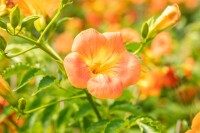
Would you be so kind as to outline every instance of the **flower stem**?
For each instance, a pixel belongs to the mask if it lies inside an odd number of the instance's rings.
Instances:
[[[60,5],[60,6],[57,11],[55,15],[51,21],[49,23],[41,34],[37,41],[39,44],[41,42],[44,37],[44,36],[48,31],[57,19],[60,15],[61,13],[61,9],[62,11],[63,6]]]
[[[29,110],[24,112],[25,114],[29,114],[35,112],[39,110],[50,106],[57,103],[68,100],[79,98],[83,98],[86,96],[82,94],[83,95],[74,96],[69,98],[61,99],[63,100],[58,100],[54,102],[49,103],[34,109]]]
[[[87,98],[93,109],[95,113],[99,120],[101,120],[101,116],[97,108],[96,107],[94,102],[90,94],[85,90],[84,90],[86,94]]]
[[[132,54],[136,54],[139,53],[142,49],[144,45],[143,42],[139,45],[141,46]]]
[[[140,47],[132,54],[138,54],[143,48],[146,44],[147,42],[147,36],[145,39],[144,37],[140,43]]]
[[[36,43],[38,42],[28,37],[21,34],[17,34],[16,36],[24,39],[25,40],[26,40],[37,45],[39,45],[39,43]]]
[[[39,48],[41,49],[51,56],[51,57],[57,61],[57,63],[63,64],[62,63],[63,61],[57,53],[47,44],[38,43],[38,42],[30,38],[20,34],[17,35],[17,36],[34,44]]]
[[[7,58],[13,58],[20,55],[25,53],[33,49],[37,48],[37,46],[35,45],[25,50],[15,54],[11,55],[6,55]]]

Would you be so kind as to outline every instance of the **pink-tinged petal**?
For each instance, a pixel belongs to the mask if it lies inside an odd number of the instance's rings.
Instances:
[[[105,68],[110,67],[110,65],[117,63],[122,56],[125,51],[125,47],[120,33],[109,32],[102,34],[93,29],[89,29],[84,31],[83,31],[79,34],[76,37],[73,44],[72,49],[73,52],[77,52],[81,54],[84,58],[84,62],[85,61],[87,65],[92,67],[97,65],[101,65],[99,66],[104,69]]]
[[[65,71],[66,71],[68,78],[72,85],[78,88],[87,88],[87,83],[90,78],[91,78],[92,72],[91,74],[91,69],[85,64],[80,54],[76,52],[74,52],[70,54],[65,57],[64,62]]]
[[[120,32],[106,32],[102,34],[106,37],[106,38],[108,41],[108,47],[107,51],[108,51],[106,55],[107,56],[107,60],[103,63],[102,67],[106,69],[119,62],[119,61],[122,57],[125,52],[126,52],[125,45],[124,45],[122,37]]]
[[[108,99],[112,99],[117,98],[121,96],[123,90],[123,86],[121,81],[119,79],[111,77],[109,77],[103,74],[100,74],[96,76],[97,77],[92,78],[89,80],[87,85],[89,93],[94,96],[98,98]]]
[[[102,34],[107,38],[110,51],[111,49],[112,51],[112,53],[115,54],[120,54],[125,52],[126,51],[125,46],[123,42],[122,36],[120,32],[106,32]]]
[[[74,42],[72,46],[72,50],[73,52],[77,52],[81,54],[81,55],[90,59],[97,58],[98,55],[96,54],[100,54],[100,51],[104,52],[102,50],[102,49],[106,49],[107,43],[107,41],[105,37],[101,34],[95,30],[93,29],[89,29],[84,31],[83,31],[80,33],[75,37]],[[101,54],[103,55],[103,53]]]
[[[121,80],[123,84],[124,87],[126,87],[130,85],[134,84],[139,80],[140,74],[140,63],[136,56],[130,53],[126,52],[121,60],[119,64],[116,65],[113,69],[116,74],[117,78]]]

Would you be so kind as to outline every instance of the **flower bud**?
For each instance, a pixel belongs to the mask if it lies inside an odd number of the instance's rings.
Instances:
[[[159,32],[173,26],[174,25],[179,21],[181,14],[179,8],[177,4],[173,4],[173,5],[167,7],[160,16],[156,19],[154,23],[150,24],[150,32]]]
[[[18,102],[18,109],[23,112],[25,110],[26,106],[26,101],[23,97],[19,99]]]

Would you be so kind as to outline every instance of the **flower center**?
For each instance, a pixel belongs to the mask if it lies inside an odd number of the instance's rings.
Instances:
[[[93,74],[99,74],[101,71],[101,64],[100,63],[96,63],[91,66],[91,70]]]

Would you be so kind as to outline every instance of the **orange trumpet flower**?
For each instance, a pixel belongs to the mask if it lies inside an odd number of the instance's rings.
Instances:
[[[97,30],[91,29],[83,31],[77,35],[72,46],[72,53],[66,56],[64,60],[64,66],[68,76],[69,80],[74,87],[81,88],[87,88],[90,94],[98,98],[107,98],[112,99],[117,98],[121,95],[124,88],[137,82],[139,78],[140,74],[140,63],[138,59],[132,54],[127,52],[124,45],[120,32],[108,32],[101,34],[96,31]]]

